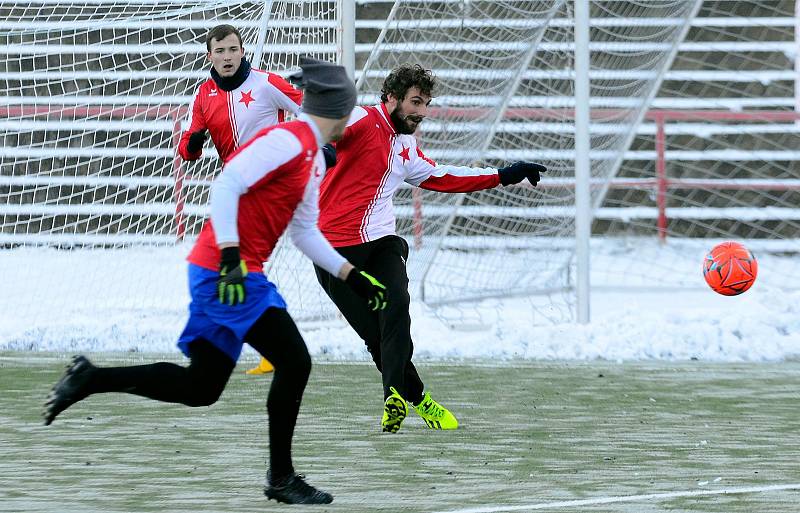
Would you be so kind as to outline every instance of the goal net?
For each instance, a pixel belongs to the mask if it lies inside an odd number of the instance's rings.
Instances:
[[[720,240],[739,240],[753,249],[762,262],[759,287],[797,288],[800,71],[798,8],[795,2],[685,0],[680,2],[590,1],[591,286],[665,288],[704,287],[700,265],[706,252]],[[511,309],[524,309],[533,323],[573,318],[574,261],[574,99],[573,2],[396,2],[365,64],[361,90],[375,102],[382,78],[396,64],[414,60],[435,70],[443,85],[419,136],[427,155],[441,162],[500,166],[522,159],[542,162],[550,169],[537,188],[520,186],[454,196],[407,189],[398,194],[399,229],[414,243],[416,256],[409,262],[412,281],[419,287],[419,296],[455,325],[477,317],[482,325],[502,319]],[[480,321],[489,304],[488,322]]]
[[[761,262],[755,290],[796,289],[800,284],[796,270],[800,239],[800,222],[797,207],[800,196],[800,80],[800,4],[792,1],[704,1],[691,21],[691,26],[662,82],[657,95],[641,123],[618,171],[595,215],[593,230],[598,240],[593,247],[594,285],[661,287],[705,287],[700,269],[703,256],[717,243],[732,239],[746,244]],[[650,70],[636,69],[636,76],[644,76]],[[617,240],[615,245],[602,245],[602,240]]]
[[[0,335],[7,347],[48,349],[103,339],[105,347],[130,348],[147,339],[152,347],[172,350],[188,304],[184,259],[207,211],[208,185],[221,166],[212,146],[200,161],[185,165],[176,156],[176,144],[196,88],[209,77],[204,35],[214,26],[227,22],[241,31],[246,52],[254,66],[280,72],[294,66],[303,53],[334,61],[338,60],[340,27],[337,0],[244,2],[240,1],[108,0],[27,0],[2,2],[0,22],[3,58],[0,62],[2,144],[0,148],[0,252],[6,292],[0,302],[3,320]]]
[[[393,67],[408,60],[434,69],[442,84],[430,116],[421,130],[421,147],[435,161],[461,164],[503,166],[522,159],[546,164],[549,172],[535,190],[526,184],[463,195],[448,195],[405,189],[397,197],[400,231],[415,241],[416,252],[409,263],[411,278],[420,288],[420,296],[453,324],[488,321],[480,313],[493,304],[501,317],[510,307],[523,309],[532,322],[565,321],[573,317],[575,188],[574,171],[574,43],[573,3],[564,1],[436,2],[397,1],[365,66],[361,89],[375,102],[383,76]],[[624,157],[699,7],[699,2],[603,2],[591,2],[592,98],[589,106],[606,114],[593,120],[592,149],[593,204],[599,205],[605,202],[608,184],[619,174]],[[498,298],[521,297],[512,303],[497,303]]]

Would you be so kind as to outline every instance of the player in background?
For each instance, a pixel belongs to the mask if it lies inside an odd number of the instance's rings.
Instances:
[[[260,130],[284,121],[287,113],[298,115],[303,93],[277,74],[253,68],[244,55],[241,35],[237,29],[230,25],[220,25],[211,29],[206,36],[207,59],[212,65],[210,72],[211,76],[198,87],[189,111],[188,128],[182,133],[177,151],[185,161],[194,161],[201,157],[204,144],[209,134],[222,162],[226,161],[237,148],[251,138]]]
[[[189,110],[188,127],[182,134],[178,147],[178,154],[186,161],[193,161],[201,158],[203,146],[209,134],[221,160],[226,161],[237,147],[251,138],[260,130],[284,121],[288,113],[295,115],[299,113],[302,93],[277,74],[253,68],[245,57],[241,34],[236,28],[230,25],[218,25],[210,30],[206,36],[207,59],[212,65],[209,78],[198,87]],[[263,357],[258,366],[247,371],[248,374],[262,374],[272,372],[274,367]]]
[[[76,356],[48,396],[43,417],[46,425],[72,404],[96,393],[121,392],[188,406],[207,406],[217,401],[226,385],[245,341],[276,366],[267,401],[270,461],[264,492],[268,498],[287,503],[331,503],[332,496],[307,484],[292,466],[291,444],[302,397],[311,369],[311,360],[304,341],[274,284],[261,271],[283,231],[288,231],[295,245],[318,265],[347,284],[373,310],[385,308],[385,287],[367,274],[355,268],[326,242],[318,227],[318,188],[326,169],[320,146],[341,135],[356,101],[356,91],[344,68],[311,59],[301,61],[302,75],[298,77],[305,87],[304,110],[297,120],[264,129],[232,155],[211,187],[211,212],[188,259],[190,293],[189,318],[177,344],[190,360],[188,368],[165,362],[137,366],[101,368],[93,365],[85,356]]]
[[[315,270],[320,284],[364,342],[382,376],[385,402],[381,424],[384,432],[397,432],[408,413],[409,401],[430,429],[455,429],[459,425],[455,416],[431,397],[412,362],[413,346],[410,331],[408,280],[405,266],[409,248],[405,240],[396,234],[392,197],[402,182],[433,191],[448,192],[468,192],[518,183],[527,178],[535,187],[546,167],[534,163],[518,162],[502,169],[440,165],[427,158],[418,147],[414,132],[426,116],[437,82],[432,73],[418,65],[403,65],[393,70],[384,80],[380,105],[355,108],[343,137],[336,145],[337,164],[328,171],[320,189],[320,228],[332,245],[351,262],[369,272],[388,287],[388,305],[385,311],[375,312],[366,307],[357,295],[340,284],[331,273],[317,265]]]

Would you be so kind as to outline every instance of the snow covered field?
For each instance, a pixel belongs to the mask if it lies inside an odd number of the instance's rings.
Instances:
[[[622,245],[593,240],[593,267],[592,322],[588,325],[542,322],[549,308],[560,310],[551,317],[560,318],[564,308],[547,297],[490,299],[465,309],[452,307],[438,312],[416,300],[412,306],[412,327],[416,359],[606,359],[610,360],[693,359],[716,361],[753,361],[785,359],[800,356],[800,291],[780,286],[796,265],[796,257],[759,254],[760,276],[754,288],[739,297],[725,297],[714,294],[703,283],[699,265],[709,241],[683,248],[673,245],[665,249],[655,243]],[[119,250],[64,250],[26,248],[0,251],[0,266],[3,270],[4,292],[0,297],[0,350],[174,352],[174,341],[185,323],[188,302],[184,258],[186,246]],[[312,354],[317,358],[340,360],[364,360],[368,357],[359,338],[342,321],[322,323],[305,323],[302,327]],[[666,277],[676,286],[653,285],[648,276]],[[303,281],[319,294],[308,263]],[[292,291],[282,288],[292,309],[301,300]],[[447,310],[466,317],[454,322]],[[305,303],[322,300],[304,295]],[[248,349],[243,357],[256,358]]]

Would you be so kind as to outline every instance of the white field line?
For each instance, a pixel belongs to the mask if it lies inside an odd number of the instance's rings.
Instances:
[[[616,496],[577,500],[561,501],[523,505],[505,506],[499,505],[452,510],[436,513],[488,513],[553,509],[578,506],[588,506],[604,504],[647,501],[661,501],[667,499],[702,496],[757,493],[786,490],[800,490],[800,483],[793,484],[772,485],[748,487],[730,488],[715,490],[678,491],[674,492],[624,496]]]

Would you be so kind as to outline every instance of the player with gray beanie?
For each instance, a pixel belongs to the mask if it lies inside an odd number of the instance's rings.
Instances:
[[[301,402],[311,369],[311,358],[303,338],[288,311],[285,299],[263,271],[282,233],[287,232],[295,246],[314,262],[345,283],[373,313],[386,307],[386,287],[369,274],[357,268],[333,249],[318,228],[318,192],[325,168],[320,146],[342,136],[356,101],[356,90],[343,67],[305,58],[296,77],[305,90],[302,112],[296,120],[267,127],[233,152],[210,187],[210,218],[206,221],[187,260],[191,301],[188,320],[177,345],[190,360],[188,367],[166,362],[120,367],[97,367],[84,356],[75,357],[46,400],[43,419],[48,426],[68,407],[95,394],[112,392],[132,394],[160,401],[199,407],[214,404],[220,397],[246,343],[274,365],[274,373],[266,401],[269,430],[269,464],[264,492],[269,499],[291,504],[329,504],[334,496],[307,483],[304,476],[295,472],[291,452],[293,438]]]
[[[335,141],[340,139],[346,125],[347,120],[356,103],[357,94],[354,82],[349,78],[344,67],[306,56],[300,58],[300,71],[288,77],[289,82],[304,90],[304,95],[301,107],[303,112],[317,119],[345,119],[337,133],[332,136],[330,140]],[[333,167],[337,161],[335,148],[331,144],[327,143],[321,147],[324,156],[327,168]]]

